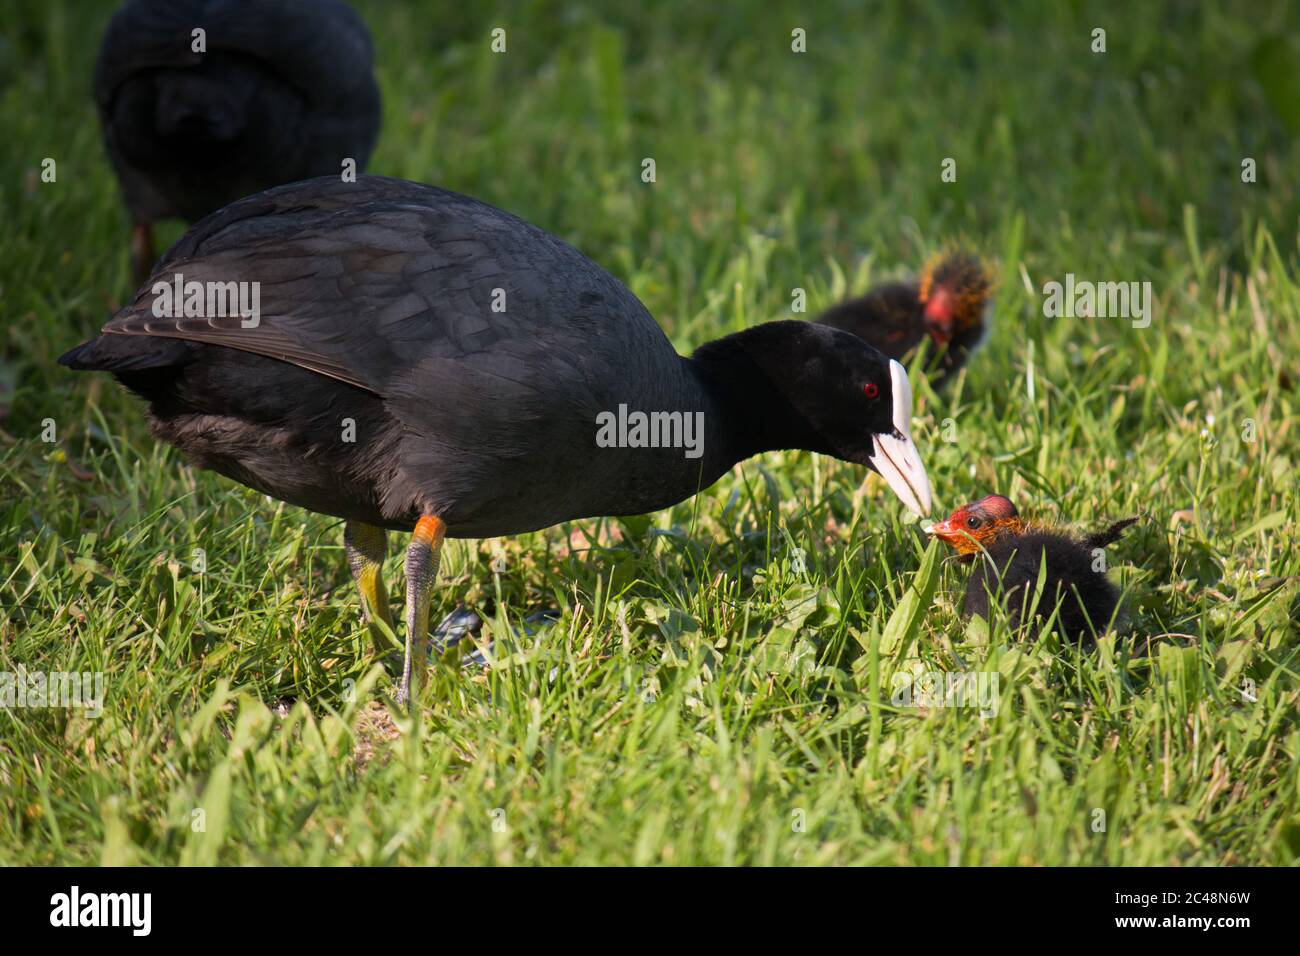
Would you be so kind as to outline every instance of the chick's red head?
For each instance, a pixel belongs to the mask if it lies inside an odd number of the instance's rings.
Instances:
[[[972,256],[958,253],[939,256],[931,260],[922,273],[919,292],[927,332],[938,346],[946,345],[955,337],[983,326],[985,311],[991,291],[991,283],[980,262]]]
[[[1017,534],[1023,530],[1023,524],[1015,507],[1009,499],[999,495],[989,495],[975,502],[963,505],[946,518],[927,527],[928,532],[952,547],[960,554],[971,554],[989,546],[996,540],[1004,535]]]

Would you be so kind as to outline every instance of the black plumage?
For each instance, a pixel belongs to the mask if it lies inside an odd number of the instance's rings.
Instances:
[[[1026,621],[1036,593],[1042,563],[1046,561],[1046,579],[1035,613],[1045,620],[1059,604],[1058,631],[1072,640],[1086,640],[1109,629],[1120,599],[1119,591],[1102,570],[1097,570],[1098,562],[1091,549],[1067,535],[1036,530],[997,540],[988,547],[986,553],[977,557],[966,587],[964,609],[966,614],[989,618],[989,593],[1003,602],[1011,626],[1018,630]]]
[[[927,372],[936,388],[946,383],[965,363],[985,338],[992,283],[976,258],[957,253],[935,258],[917,279],[887,283],[871,290],[864,296],[837,304],[818,317],[817,322],[850,332],[862,338],[893,359],[906,362],[920,345],[928,341]]]
[[[94,88],[106,148],[118,176],[133,228],[133,252],[139,282],[152,264],[150,225],[175,217],[192,222],[237,199],[272,186],[322,175],[342,175],[344,159],[354,159],[358,173],[364,170],[376,140],[380,121],[380,93],[374,77],[371,38],[363,21],[340,0],[128,0],[109,21],[95,69]],[[203,30],[199,52],[195,30]]]
[[[738,461],[764,450],[801,447],[878,469],[907,506],[928,512],[930,487],[908,432],[912,398],[903,368],[851,334],[803,322],[774,322],[704,345],[689,359],[679,356],[641,303],[619,282],[559,238],[472,198],[409,182],[366,176],[353,184],[330,177],[279,187],[240,201],[197,223],[161,260],[153,277],[96,337],[59,359],[73,369],[105,369],[149,402],[154,434],[180,448],[194,462],[282,500],[372,528],[406,528],[425,520],[435,538],[504,536],[587,516],[643,513],[669,506],[708,486]],[[702,446],[694,457],[679,447],[599,447],[599,417],[619,409],[703,416]],[[158,302],[178,273],[186,283],[258,283],[261,311],[255,324],[236,315],[158,316]],[[355,570],[375,564],[383,543],[358,534],[348,540]]]
[[[1120,591],[1106,576],[1107,563],[1099,551],[1118,539],[1137,517],[1122,520],[1095,534],[1080,537],[1023,523],[1011,502],[1000,496],[990,496],[957,509],[949,518],[930,526],[930,532],[953,546],[973,566],[965,590],[964,614],[989,618],[990,599],[1001,602],[1012,628],[1019,629],[1029,621],[1031,608],[1034,617],[1044,620],[1057,611],[1056,630],[1072,641],[1088,641],[1119,623]],[[1044,587],[1034,606],[1041,574]]]

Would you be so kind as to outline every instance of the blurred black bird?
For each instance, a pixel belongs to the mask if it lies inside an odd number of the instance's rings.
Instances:
[[[1138,517],[1124,519],[1097,533],[1080,538],[1055,530],[1030,524],[1021,519],[1013,503],[1003,496],[991,495],[955,510],[947,519],[928,526],[927,531],[945,542],[974,565],[966,587],[964,613],[989,618],[989,596],[1002,594],[1012,627],[1018,629],[1025,619],[1037,587],[1041,568],[1046,567],[1045,587],[1036,613],[1046,619],[1059,604],[1058,630],[1071,640],[1082,641],[1105,632],[1112,625],[1120,600],[1120,592],[1107,577],[1105,560],[1096,553],[1115,541]]]
[[[340,0],[128,0],[109,21],[95,69],[94,90],[107,151],[118,176],[132,225],[131,248],[134,281],[142,283],[153,263],[152,224],[177,217],[190,223],[244,196],[276,185],[328,174],[343,176],[345,159],[355,161],[354,172],[363,172],[378,135],[381,97],[373,73],[372,43],[364,22]]]
[[[804,448],[876,469],[910,511],[929,514],[931,488],[910,434],[911,392],[904,368],[852,334],[802,321],[773,322],[737,332],[680,357],[644,306],[618,281],[557,237],[474,199],[406,181],[364,175],[354,184],[329,176],[277,188],[243,199],[196,224],[160,261],[151,282],[92,339],[59,359],[72,369],[107,370],[150,404],[153,433],[181,449],[191,461],[288,503],[346,519],[347,556],[372,618],[387,619],[387,602],[379,572],[387,529],[416,529],[407,556],[406,655],[400,697],[408,698],[412,672],[427,660],[430,594],[443,538],[505,536],[588,516],[639,514],[668,507],[711,485],[737,462],[766,450]],[[228,297],[256,282],[253,310],[213,308],[214,290]]]
[[[919,279],[906,282],[892,282],[875,288],[862,297],[840,303],[824,313],[815,321],[856,334],[890,357],[903,363],[929,337],[927,371],[936,388],[941,386],[964,365],[986,336],[992,281],[977,258],[961,253],[949,253],[930,260]]]

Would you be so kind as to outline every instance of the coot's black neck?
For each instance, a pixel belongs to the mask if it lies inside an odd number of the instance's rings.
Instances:
[[[752,353],[757,335],[770,335],[772,326],[785,323],[771,323],[734,334],[704,345],[689,359],[685,359],[689,376],[703,393],[706,409],[706,426],[709,443],[706,447],[706,471],[720,475],[740,461],[767,451],[795,449],[831,454],[829,446],[787,399],[783,388],[754,359]],[[779,346],[779,339],[758,344],[763,347]]]

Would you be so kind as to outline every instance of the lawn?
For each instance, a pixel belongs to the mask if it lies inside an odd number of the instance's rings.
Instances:
[[[343,556],[341,522],[281,504],[185,463],[149,437],[142,406],[105,375],[75,375],[54,364],[130,295],[124,214],[99,138],[89,79],[110,3],[12,0],[0,49],[0,671],[102,673],[102,715],[75,708],[0,707],[0,864],[1294,864],[1300,857],[1300,482],[1300,339],[1297,12],[1293,4],[1166,3],[976,4],[609,3],[355,3],[374,32],[385,122],[370,170],[469,193],[563,236],[629,286],[684,353],[717,335],[790,314],[800,288],[810,316],[846,295],[914,270],[953,243],[984,255],[999,278],[993,335],[960,379],[939,395],[914,371],[916,436],[942,511],[997,490],[1033,519],[1091,529],[1133,513],[1145,517],[1108,555],[1132,623],[1091,650],[961,620],[965,568],[928,543],[880,480],[851,465],[794,451],[749,460],[693,500],[643,518],[590,520],[510,539],[448,543],[434,618],[463,602],[481,611],[498,643],[490,669],[441,662],[414,718],[390,707],[394,676],[373,658]],[[1153,319],[1045,317],[1043,288],[1066,278],[1151,283]],[[997,680],[993,707],[918,706],[896,694],[900,675],[942,672]],[[528,636],[513,626],[540,607],[560,608],[560,622]],[[385,574],[400,599],[402,543],[394,540]],[[489,48],[495,27],[506,29],[506,53]]]

